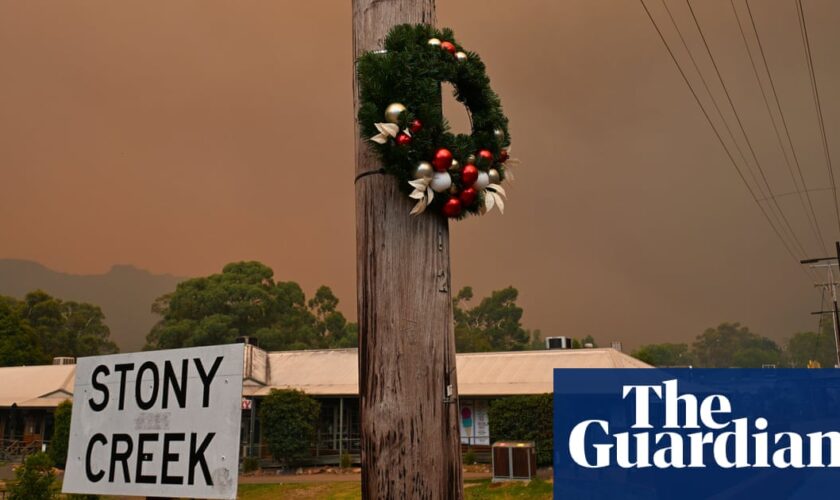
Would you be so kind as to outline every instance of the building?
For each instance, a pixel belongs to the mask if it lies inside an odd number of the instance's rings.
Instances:
[[[342,452],[357,455],[359,450],[358,361],[356,349],[345,349],[268,352],[246,344],[242,407],[242,429],[243,455],[256,455],[267,461],[270,457],[260,438],[261,434],[258,415],[260,400],[276,388],[299,389],[319,400],[322,408],[316,444],[312,458],[312,463],[337,463]],[[491,431],[486,417],[491,400],[516,395],[551,393],[553,368],[650,368],[647,364],[610,348],[590,348],[511,352],[457,354],[457,367],[462,443],[480,452],[489,450]],[[0,368],[0,441],[9,446],[36,448],[52,436],[52,411],[63,400],[72,399],[75,365],[48,365],[42,366]]]

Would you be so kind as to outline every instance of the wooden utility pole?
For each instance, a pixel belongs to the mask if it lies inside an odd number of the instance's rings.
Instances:
[[[362,488],[364,499],[461,499],[463,495],[451,296],[448,221],[438,214],[425,213],[416,217],[408,216],[414,202],[400,191],[393,177],[382,175],[357,175],[377,170],[381,166],[365,140],[359,139],[359,127],[356,123],[356,168],[357,281],[359,335],[359,375],[361,430]],[[393,25],[408,23],[435,24],[434,0],[353,0],[353,61],[366,51],[382,49],[385,36]],[[354,75],[354,109],[358,111],[358,83]]]

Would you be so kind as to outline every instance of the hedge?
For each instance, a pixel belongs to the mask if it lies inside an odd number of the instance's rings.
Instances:
[[[535,442],[538,465],[547,466],[552,464],[553,440],[553,407],[552,394],[540,394],[508,397],[491,402],[488,414],[492,442],[503,440],[518,440]]]

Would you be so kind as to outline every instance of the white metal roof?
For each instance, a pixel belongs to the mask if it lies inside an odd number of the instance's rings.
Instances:
[[[8,407],[15,403],[20,407],[54,407],[72,395],[75,372],[75,365],[40,365],[38,366],[10,367],[0,368],[0,406]]]
[[[646,364],[611,348],[591,348],[586,349],[457,354],[458,393],[463,397],[495,396],[547,393],[552,392],[553,368],[651,368]],[[272,388],[294,388],[316,396],[358,396],[358,358],[356,349],[306,350],[299,351],[265,352],[249,346],[246,350],[246,381],[243,387],[243,396],[260,396],[268,394]],[[72,394],[75,365],[46,365],[40,366],[0,368],[0,406],[9,406],[14,402],[20,407],[55,406]]]

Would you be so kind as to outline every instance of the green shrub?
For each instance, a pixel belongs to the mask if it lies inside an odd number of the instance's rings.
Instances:
[[[349,453],[345,452],[341,455],[340,460],[340,467],[343,469],[347,469],[351,467],[352,465],[352,457]]]
[[[475,452],[471,449],[468,450],[468,451],[463,454],[463,463],[466,465],[473,465],[477,463]]]
[[[256,471],[259,467],[259,461],[257,457],[251,457],[245,457],[242,462],[241,469],[240,467],[242,473],[248,473]]]
[[[16,471],[16,479],[9,489],[9,500],[53,500],[56,496],[56,477],[53,471],[53,464],[48,454],[40,452],[27,456],[23,463]]]
[[[69,401],[64,401],[56,407],[54,415],[54,431],[47,452],[52,460],[56,467],[64,469],[66,462],[68,448],[70,429],[72,410],[72,403]]]
[[[489,423],[492,441],[507,440],[518,440],[535,442],[538,465],[551,465],[553,448],[553,407],[552,394],[514,396],[497,400],[491,403],[488,413]]]
[[[309,454],[310,447],[314,442],[320,410],[320,405],[316,400],[297,390],[281,390],[273,389],[260,405],[260,416],[263,432],[268,448],[274,459],[286,467],[296,465]]]

